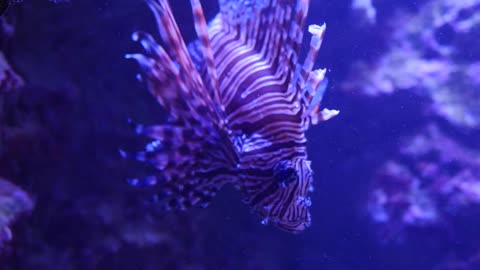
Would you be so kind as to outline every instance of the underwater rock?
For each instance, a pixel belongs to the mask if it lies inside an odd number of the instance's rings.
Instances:
[[[392,34],[388,37],[389,49],[377,59],[373,61],[360,61],[354,64],[350,78],[343,85],[344,89],[350,92],[371,96],[377,96],[405,90],[413,92],[420,96],[427,97],[431,100],[431,111],[458,127],[480,128],[480,86],[478,75],[480,60],[480,43],[477,37],[480,35],[480,0],[466,1],[439,0],[424,4],[417,13],[409,13],[405,11],[398,11],[391,21]]]
[[[10,241],[13,236],[11,231],[10,226],[20,215],[28,212],[32,210],[34,206],[34,204],[32,200],[27,193],[18,187],[4,179],[0,177],[0,247],[2,247],[4,243]]]

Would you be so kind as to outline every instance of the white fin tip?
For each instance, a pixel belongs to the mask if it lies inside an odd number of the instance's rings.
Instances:
[[[330,119],[336,116],[341,112],[338,110],[323,109],[321,112],[322,117],[323,121],[324,119],[325,121]]]
[[[309,25],[308,30],[312,35],[319,36],[323,36],[324,33],[326,29],[326,25],[325,23],[321,25],[317,25],[315,24]]]

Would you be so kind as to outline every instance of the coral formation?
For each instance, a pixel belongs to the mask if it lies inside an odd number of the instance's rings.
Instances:
[[[13,235],[10,227],[13,221],[19,217],[19,215],[29,212],[33,209],[33,202],[29,195],[24,191],[18,187],[6,180],[0,177],[0,248],[8,241],[12,240]]]
[[[22,87],[24,84],[23,80],[11,67],[2,52],[0,52],[0,93],[8,91]]]
[[[354,99],[369,100],[373,103],[386,103],[378,107],[380,111],[392,105],[391,100],[398,100],[403,97],[409,102],[416,103],[415,117],[402,115],[394,116],[401,121],[409,122],[410,130],[405,130],[396,140],[389,153],[383,152],[384,158],[373,169],[368,198],[364,205],[377,241],[384,244],[412,249],[418,246],[419,239],[425,240],[424,246],[432,250],[428,243],[434,242],[438,250],[435,269],[475,269],[478,262],[478,243],[474,240],[476,233],[468,228],[479,223],[477,216],[480,211],[480,146],[478,141],[480,128],[480,81],[478,77],[480,70],[480,53],[477,38],[480,34],[480,1],[428,0],[389,8],[388,1],[375,1],[378,21],[384,24],[370,27],[378,31],[376,37],[383,42],[384,50],[379,49],[367,57],[361,57],[352,65],[346,80],[342,82],[343,92]],[[450,243],[456,243],[458,248],[452,248]]]
[[[480,210],[480,151],[460,144],[455,140],[444,134],[436,127],[432,125],[425,129],[425,131],[405,140],[400,147],[400,153],[395,159],[387,162],[379,169],[373,185],[368,206],[370,215],[375,223],[382,224],[387,227],[404,226],[414,227],[431,226],[443,226],[450,218],[475,209]]]
[[[478,128],[480,124],[480,83],[478,79],[478,74],[480,63],[480,45],[477,38],[480,33],[480,1],[463,1],[440,0],[429,2],[420,8],[419,13],[411,13],[399,10],[389,23],[393,31],[388,41],[390,49],[373,62],[358,61],[354,66],[351,78],[344,83],[344,88],[354,92],[360,92],[367,95],[374,96],[405,90],[411,91],[421,96],[425,96],[431,99],[433,112],[459,127]]]

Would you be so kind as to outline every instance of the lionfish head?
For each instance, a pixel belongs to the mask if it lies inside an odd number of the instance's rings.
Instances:
[[[310,226],[311,222],[309,208],[311,204],[309,193],[313,190],[312,183],[313,179],[309,161],[304,158],[297,158],[293,160],[282,160],[276,163],[272,169],[272,179],[270,187],[257,194],[255,202],[258,203],[255,207],[263,219],[262,224],[270,223],[284,230],[292,232],[299,232]]]

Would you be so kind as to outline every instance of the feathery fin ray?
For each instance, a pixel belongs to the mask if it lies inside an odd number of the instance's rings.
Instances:
[[[127,54],[126,58],[136,59],[143,70],[143,78],[147,83],[150,91],[172,116],[173,124],[150,126],[132,123],[136,133],[144,135],[155,140],[146,146],[144,151],[134,153],[120,152],[122,156],[146,162],[159,170],[158,175],[141,178],[131,178],[130,183],[141,187],[146,183],[153,183],[152,179],[161,179],[162,189],[164,193],[163,201],[166,208],[185,209],[195,205],[207,203],[221,186],[230,181],[232,163],[236,162],[230,143],[222,128],[221,111],[216,95],[218,84],[205,21],[199,2],[192,0],[192,9],[195,16],[196,28],[200,38],[203,56],[207,66],[209,80],[202,79],[196,68],[178,28],[168,3],[164,0],[146,0],[156,19],[158,28],[166,49],[161,46],[148,33],[136,32],[132,35],[132,39],[140,43],[145,50],[145,54]]]

